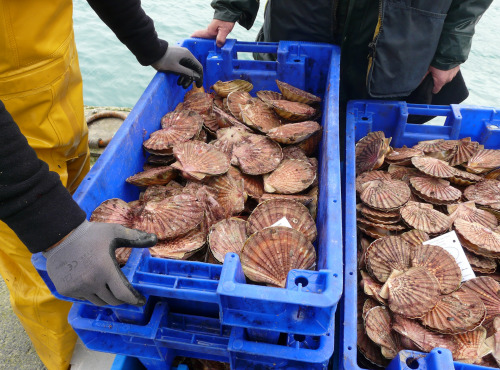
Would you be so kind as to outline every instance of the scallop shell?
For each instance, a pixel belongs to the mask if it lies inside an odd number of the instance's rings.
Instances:
[[[401,217],[399,211],[385,212],[373,209],[362,204],[358,204],[357,207],[363,216],[367,219],[375,223],[390,224],[396,223],[400,221]]]
[[[364,326],[358,322],[357,335],[357,346],[360,353],[369,363],[363,365],[363,358],[359,356],[357,358],[359,366],[363,368],[372,368],[373,364],[384,369],[389,363],[389,360],[385,358],[381,355],[381,351],[379,346],[374,343],[368,336],[365,331]]]
[[[191,110],[196,112],[199,114],[208,114],[212,113],[213,99],[212,95],[202,92],[197,92],[185,97],[183,104],[183,109],[187,110]]]
[[[449,178],[449,181],[455,184],[463,186],[471,185],[479,181],[482,181],[482,177],[475,175],[474,174],[456,169],[456,173],[455,176]]]
[[[261,90],[263,91],[258,91],[256,94],[258,98],[262,100],[265,103],[271,105],[273,100],[283,100],[285,99],[282,94],[278,93],[278,92],[266,90]]]
[[[291,146],[287,146],[282,149],[283,155],[283,160],[288,159],[296,159],[303,160],[307,161],[309,159],[305,153],[303,149],[296,145],[289,145]]]
[[[391,175],[385,172],[381,171],[367,171],[369,172],[364,172],[358,176],[356,178],[356,191],[360,193],[362,190],[362,185],[370,181],[379,179],[386,180],[392,180],[392,179]]]
[[[400,233],[401,231],[405,230],[405,227],[400,225],[375,223],[365,219],[357,218],[358,228],[364,233],[372,238],[376,239],[387,236],[396,235]]]
[[[487,173],[484,177],[485,179],[489,179],[500,180],[500,168],[496,170],[494,170],[492,171]]]
[[[208,231],[211,226],[219,221],[228,217],[230,212],[219,203],[217,199],[217,191],[209,186],[203,185],[195,190],[193,189],[195,196],[202,205],[204,210],[204,216],[202,224],[202,230],[208,233]]]
[[[220,128],[235,127],[237,127],[249,132],[251,132],[251,129],[241,122],[229,114],[225,112],[221,109],[217,107],[213,107],[213,112],[216,118],[218,124]]]
[[[455,223],[455,220],[460,219],[470,222],[478,223],[482,225],[491,229],[495,229],[498,225],[498,221],[495,216],[488,212],[480,209],[476,209],[474,202],[469,201],[460,204],[456,204],[448,205],[448,212],[449,212],[451,221]]]
[[[416,176],[420,176],[424,175],[421,172],[414,168],[412,168],[390,164],[387,171],[390,175],[392,179],[396,180],[400,180],[403,181],[408,184],[411,177]]]
[[[302,233],[289,227],[270,227],[257,232],[251,235],[246,241],[240,254],[241,264],[245,275],[251,280],[257,282],[262,282],[284,288],[286,283],[288,272],[293,269],[310,269],[315,265],[316,257],[316,253],[313,246]]]
[[[474,253],[478,254],[482,256],[497,258],[500,257],[500,235],[488,228],[478,223],[472,223],[458,218],[454,223],[455,230],[457,233],[463,245]]]
[[[318,150],[322,137],[322,130],[320,130],[315,133],[306,139],[302,141],[297,144],[308,156],[315,156]]]
[[[482,173],[490,171],[500,167],[500,150],[488,149],[479,149],[468,161],[466,167],[467,171],[474,173]]]
[[[209,233],[208,239],[210,250],[213,256],[219,263],[223,263],[226,253],[235,253],[239,255],[247,238],[246,229],[246,221],[236,218],[231,218],[226,220],[223,220],[212,226]]]
[[[394,210],[404,205],[409,200],[411,193],[410,188],[404,182],[397,180],[373,180],[362,185],[362,191],[360,197],[364,203],[373,208],[380,210],[389,211]]]
[[[248,234],[252,234],[258,231],[271,226],[282,219],[285,218],[293,228],[304,234],[309,241],[313,242],[317,236],[317,232],[315,223],[306,207],[298,202],[286,200],[277,200],[269,200],[259,204],[248,218],[248,224],[247,228]]]
[[[305,121],[311,118],[316,114],[316,110],[308,105],[302,103],[289,101],[285,100],[277,100],[271,102],[273,108],[276,113],[281,117],[289,121],[297,122],[298,121]]]
[[[316,220],[318,205],[319,187],[317,186],[312,186],[310,190],[307,194],[308,196],[313,198],[313,199],[307,206],[311,215],[314,221],[315,220]]]
[[[156,166],[165,166],[169,165],[174,162],[175,162],[175,158],[171,155],[164,155],[166,156],[160,155],[151,155],[147,158],[146,163],[149,164]]]
[[[432,205],[410,201],[405,206],[401,208],[401,215],[404,221],[410,226],[416,229],[421,230],[429,234],[434,235],[442,233],[451,227],[451,219],[446,215],[433,209]]]
[[[193,229],[201,223],[204,214],[202,205],[194,196],[188,195],[177,195],[166,199],[160,202],[150,202],[145,204],[138,215],[134,219],[134,227],[140,230],[156,234],[159,239],[174,238],[185,234]]]
[[[361,276],[360,286],[363,288],[364,293],[371,297],[372,297],[380,303],[386,306],[386,300],[380,296],[380,290],[381,292],[382,285],[377,282],[370,276],[366,272],[361,270],[360,272]]]
[[[218,81],[211,87],[219,96],[224,98],[228,96],[230,92],[237,91],[244,91],[249,92],[253,89],[253,85],[247,81],[237,79],[229,81],[222,82],[224,81]]]
[[[279,143],[284,144],[295,144],[302,141],[306,139],[318,131],[321,130],[321,126],[317,122],[311,121],[305,121],[298,123],[291,124],[287,124],[274,128],[270,129],[267,133],[268,137]]]
[[[433,177],[446,178],[452,177],[456,175],[456,169],[450,166],[444,161],[435,158],[429,157],[413,157],[412,160],[412,164],[418,169],[424,173],[428,175]]]
[[[496,263],[495,259],[477,255],[465,249],[464,248],[464,252],[470,265],[474,272],[489,274],[494,273],[497,267],[497,263]]]
[[[371,298],[367,298],[363,303],[362,310],[362,319],[364,322],[367,312],[368,314],[368,311],[375,307],[379,307],[379,303],[375,300]]]
[[[116,198],[112,198],[107,200],[103,202],[93,211],[89,221],[96,222],[113,223],[122,225],[126,227],[131,228],[133,224],[133,220],[132,209],[127,203],[120,199]]]
[[[314,201],[314,197],[310,195],[306,194],[290,194],[292,195],[287,194],[265,193],[264,192],[260,198],[259,197],[259,202],[264,202],[264,201],[277,199],[289,201],[289,200],[294,201],[296,201],[306,206],[310,204]]]
[[[258,135],[250,135],[246,141],[236,145],[233,150],[233,155],[237,158],[238,164],[243,173],[251,175],[259,175],[271,172],[277,168],[282,159],[282,154],[281,147],[277,143],[266,137]]]
[[[191,142],[182,143],[175,146],[173,151],[174,155],[178,162],[174,163],[172,166],[181,170],[198,179],[202,179],[206,176],[220,175],[226,173],[230,167],[230,162],[226,154],[223,153],[213,146],[211,145],[196,141],[189,141]]]
[[[358,142],[355,149],[356,165],[356,172],[358,175],[364,172],[373,170],[378,168],[383,164],[388,145],[386,147],[386,141],[385,134],[381,131],[377,131],[375,132],[371,132],[360,140]]]
[[[155,246],[148,248],[152,257],[175,259],[184,260],[190,257],[204,246],[206,238],[206,234],[199,227],[192,230],[185,235],[177,237],[173,239],[159,241]]]
[[[220,128],[216,114],[212,112],[212,113],[200,115],[203,119],[203,127],[207,130],[212,134],[215,134]],[[194,140],[205,141],[206,141],[207,135],[206,131],[202,129],[199,134],[200,135],[195,136]]]
[[[471,140],[470,138],[465,138],[457,141],[457,151],[453,154],[449,160],[450,166],[456,166],[466,162],[479,150],[479,143]]]
[[[365,327],[368,337],[375,343],[388,349],[387,354],[387,358],[395,358],[399,350],[399,344],[391,329],[391,320],[389,310],[385,307],[380,306],[372,308],[366,315],[365,320]]]
[[[227,174],[213,178],[208,181],[209,186],[216,190],[216,201],[222,206],[226,212],[227,216],[236,215],[240,213],[244,210],[244,207],[247,196],[244,190],[244,183],[243,179],[237,180],[233,177]]]
[[[490,277],[481,276],[468,280],[462,285],[462,289],[466,291],[470,291],[478,296],[484,304],[486,308],[486,317],[482,324],[488,331],[488,337],[494,333],[493,322],[494,318],[500,315],[500,284]]]
[[[321,102],[321,98],[314,95],[305,91],[295,87],[287,83],[277,80],[276,81],[278,87],[286,99],[291,101],[296,102],[307,104],[312,104]]]
[[[309,162],[298,160],[288,159],[281,162],[279,166],[274,171],[269,174],[264,175],[264,190],[270,193],[293,194],[298,193],[308,188],[312,184],[316,177],[313,166]]]
[[[203,123],[203,119],[197,112],[190,110],[184,110],[180,111],[176,111],[168,113],[161,118],[161,129],[169,132],[173,142],[187,141],[198,133],[201,129]],[[176,134],[178,136],[177,141],[175,138]]]
[[[160,167],[141,172],[135,175],[131,176],[126,179],[126,183],[127,182],[134,185],[143,187],[153,185],[165,185],[177,176],[177,171],[173,168],[169,166],[164,167]]]
[[[462,280],[462,275],[460,267],[453,256],[444,249],[438,246],[428,245],[422,245],[414,249],[412,256],[411,263],[412,267],[423,267],[430,271],[437,279],[439,283],[441,294],[448,294],[458,289]]]
[[[252,128],[261,132],[266,133],[270,130],[281,126],[282,122],[276,115],[271,108],[264,104],[253,104],[251,105],[247,105],[241,108],[241,113],[242,121],[248,126]]]
[[[127,262],[129,258],[132,251],[132,248],[124,247],[120,247],[122,248],[117,248],[115,251],[115,257],[117,261],[117,262],[120,266],[124,266]]]
[[[433,332],[427,329],[415,320],[411,320],[399,315],[394,315],[392,329],[401,335],[409,339],[422,351],[429,352],[435,348],[438,347],[447,349],[453,352],[456,348],[456,344],[451,335],[442,334]]]
[[[439,298],[440,292],[439,283],[435,276],[428,270],[422,267],[414,267],[399,275],[391,277],[386,282],[388,290],[388,301],[391,311],[409,318],[418,318],[423,316],[435,306]]]
[[[494,180],[484,180],[468,187],[465,189],[464,194],[467,199],[473,201],[477,204],[488,206],[495,208],[500,209],[500,181]]]
[[[423,231],[414,229],[400,235],[400,237],[412,246],[417,247],[421,245],[424,242],[430,239],[429,235]]]
[[[173,150],[172,148],[175,144],[184,142],[189,140],[191,137],[187,139],[182,138],[178,131],[174,131],[177,129],[172,129],[162,130],[164,129],[153,132],[150,136],[150,138],[143,143],[143,146],[146,151],[152,154],[159,155],[171,155]]]
[[[232,115],[239,120],[243,119],[240,114],[242,107],[247,106],[245,105],[253,104],[252,96],[248,92],[244,91],[235,91],[230,93],[227,97],[227,102],[228,108]]]
[[[459,361],[472,363],[480,359],[479,351],[483,344],[486,338],[486,329],[482,327],[475,328],[475,330],[460,334],[454,335],[454,339],[458,347],[453,352],[453,359]]]
[[[365,256],[367,268],[371,275],[377,278],[381,282],[387,281],[392,271],[395,270],[403,272],[409,269],[410,266],[411,250],[410,246],[403,240],[396,236],[390,236],[375,240],[368,248]]]
[[[460,199],[462,195],[461,191],[451,186],[449,181],[438,178],[412,177],[410,179],[410,183],[418,196],[431,203],[436,204],[446,204],[454,202]]]
[[[450,141],[446,141],[443,139],[436,139],[434,140],[422,141],[417,144],[418,145],[413,146],[414,149],[418,149],[424,151],[425,153],[429,153],[445,151],[453,149],[456,145],[456,143]]]
[[[171,194],[167,196],[166,190],[166,186],[162,185],[151,185],[153,186],[148,186],[144,192],[140,194],[140,199],[144,202],[157,201],[161,201],[172,195],[173,194]],[[182,192],[180,191],[177,193],[179,194]]]
[[[485,306],[477,295],[468,291],[459,290],[440,297],[435,307],[422,318],[422,322],[425,326],[444,334],[453,334],[462,333],[473,330],[479,326],[483,321],[486,314]]]
[[[231,159],[233,151],[235,145],[244,141],[245,141],[245,138],[251,135],[249,132],[239,127],[226,127],[218,130],[216,134],[218,138],[210,143],[220,151],[226,154]]]
[[[254,176],[245,174],[240,171],[235,167],[231,166],[228,171],[228,175],[233,177],[236,180],[242,180],[244,187],[244,191],[251,197],[255,199],[261,199],[264,193],[264,188],[263,181],[261,176]]]
[[[411,157],[423,156],[425,154],[422,150],[411,148],[404,147],[402,148],[396,148],[385,157],[386,161],[391,164],[395,164],[403,166],[411,165]]]

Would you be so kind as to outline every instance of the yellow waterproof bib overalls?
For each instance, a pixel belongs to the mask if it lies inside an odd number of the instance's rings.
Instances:
[[[36,152],[39,158],[47,162],[51,170],[58,173],[64,185],[73,193],[89,169],[89,158],[86,126],[83,111],[82,81],[74,39],[72,16],[72,0],[41,1],[37,0],[0,0],[0,98]],[[71,304],[54,298],[31,263],[31,253],[5,224],[0,222],[0,272],[10,291],[10,298],[12,306],[32,341],[40,358],[49,369],[67,369],[77,336],[68,323],[67,316]]]

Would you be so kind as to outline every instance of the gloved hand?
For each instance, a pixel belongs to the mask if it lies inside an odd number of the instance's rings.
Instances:
[[[43,253],[47,260],[47,271],[58,292],[65,296],[80,299],[85,299],[99,306],[104,305],[118,305],[126,303],[134,305],[145,305],[145,299],[139,292],[135,290],[121,271],[115,257],[115,249],[119,247],[136,247],[143,248],[153,246],[157,241],[156,235],[136,230],[128,229],[120,225],[105,223],[89,222],[85,221],[56,246]]]
[[[183,89],[189,87],[194,80],[198,88],[202,87],[203,81],[203,68],[201,64],[188,49],[176,46],[168,46],[167,50],[163,57],[152,65],[157,71],[170,71],[180,75],[177,84],[183,86]]]

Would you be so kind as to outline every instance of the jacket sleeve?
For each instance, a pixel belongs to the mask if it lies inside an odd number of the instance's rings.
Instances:
[[[448,70],[457,66],[465,62],[471,49],[472,39],[474,34],[475,26],[483,14],[492,2],[492,0],[453,0],[447,15],[441,35],[439,43],[431,65],[442,70]]]
[[[84,212],[73,199],[61,182],[57,173],[49,171],[48,165],[37,158],[35,151],[31,148],[19,128],[5,108],[4,104],[0,100],[0,220],[6,223],[17,235],[32,253],[43,251],[59,241],[83,222],[86,216]]]
[[[89,4],[105,24],[115,33],[118,38],[136,57],[142,65],[150,65],[160,59],[166,52],[168,45],[166,41],[159,39],[155,29],[153,20],[147,16],[141,6],[140,0],[88,0]]]
[[[252,27],[259,9],[259,0],[212,0],[211,5],[215,10],[214,19],[231,22],[238,22],[240,25],[248,30]]]

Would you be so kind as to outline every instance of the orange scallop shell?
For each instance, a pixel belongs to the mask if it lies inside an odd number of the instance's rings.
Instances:
[[[322,137],[322,130],[319,130],[306,139],[302,141],[297,144],[308,156],[315,156],[318,150]]]
[[[231,115],[225,112],[221,109],[217,107],[213,107],[213,113],[214,113],[218,124],[220,128],[233,127],[237,127],[249,132],[251,132],[251,129]]]
[[[477,361],[482,357],[480,354],[480,350],[485,341],[487,333],[486,329],[481,326],[474,330],[459,334],[454,335],[454,339],[457,344],[457,348],[453,352],[453,359],[459,361],[472,363]]]
[[[391,317],[388,308],[380,305],[369,310],[365,318],[365,327],[368,337],[377,344],[388,349],[384,357],[391,358],[395,358],[400,349],[398,342],[391,328]]]
[[[358,175],[364,172],[373,170],[379,168],[383,163],[387,152],[388,144],[385,135],[382,131],[378,131],[372,132],[357,142],[355,150],[356,164],[356,172]]]
[[[448,205],[448,211],[452,222],[455,222],[455,220],[460,219],[470,222],[478,223],[482,225],[491,229],[495,229],[498,225],[498,221],[496,217],[492,214],[486,211],[476,208],[474,202],[469,201],[462,203],[458,204],[454,204]]]
[[[465,171],[463,171],[456,169],[456,173],[455,176],[448,178],[450,182],[462,186],[471,185],[479,181],[482,181],[482,177],[473,174]]]
[[[251,135],[249,132],[239,127],[226,127],[218,130],[216,134],[218,138],[210,143],[212,145],[222,152],[226,154],[231,159],[234,146],[239,143],[245,140],[245,138]]]
[[[500,235],[488,228],[478,223],[472,223],[458,218],[454,223],[455,230],[462,242],[463,246],[469,249],[473,252],[482,256],[497,258],[500,257]]]
[[[380,238],[371,243],[366,252],[365,258],[368,271],[381,282],[387,281],[392,271],[397,270],[402,272],[410,269],[411,248],[404,240],[396,236],[390,236],[388,237]]]
[[[468,161],[466,167],[467,171],[474,173],[483,173],[500,167],[500,150],[490,149],[479,149]]]
[[[229,110],[233,116],[239,120],[243,119],[240,114],[242,107],[249,104],[253,104],[252,96],[248,92],[244,91],[235,91],[230,93],[227,97],[227,102]]]
[[[428,175],[433,177],[446,178],[452,177],[456,175],[456,169],[448,165],[448,163],[439,159],[434,158],[430,157],[412,157],[412,164],[418,169],[422,172]]]
[[[500,315],[500,284],[491,277],[481,276],[468,280],[463,284],[462,289],[469,291],[479,296],[486,308],[486,316],[482,325],[488,330],[488,337],[494,333],[493,322],[494,318]]]
[[[287,159],[282,161],[274,171],[268,174],[264,175],[264,190],[270,193],[293,194],[298,193],[308,188],[312,184],[316,177],[316,175],[313,167],[309,162],[291,159]]]
[[[409,200],[411,193],[410,188],[404,182],[397,180],[380,180],[378,179],[367,182],[362,185],[362,191],[360,197],[363,202],[364,203],[373,208],[380,210],[389,211],[394,210],[404,205]]]
[[[402,148],[396,148],[386,156],[385,160],[389,163],[405,166],[407,165],[411,165],[411,157],[422,156],[425,154],[422,150],[411,148],[404,147]]]
[[[259,202],[263,202],[267,200],[279,199],[282,200],[289,200],[296,201],[306,206],[310,204],[314,201],[314,196],[306,194],[285,194],[267,193],[263,193],[261,197],[259,198]]]
[[[416,229],[421,230],[429,234],[436,235],[448,230],[451,225],[451,219],[446,215],[433,209],[432,205],[410,201],[405,206],[401,208],[401,215],[404,221],[410,226]]]
[[[471,140],[470,138],[465,138],[457,141],[457,150],[451,157],[448,161],[451,166],[456,166],[466,162],[479,150],[479,143]]]
[[[201,179],[207,176],[220,175],[225,173],[228,171],[230,164],[229,158],[223,153],[213,146],[197,141],[189,141],[191,142],[182,143],[175,146],[173,151],[174,155],[178,162],[174,163],[172,166],[181,170],[197,178]]]
[[[276,113],[281,117],[289,121],[297,122],[298,121],[305,121],[311,118],[316,114],[316,110],[308,105],[302,103],[285,100],[277,100],[271,102],[273,108]]]
[[[208,238],[210,250],[214,258],[220,263],[224,263],[224,258],[227,253],[235,253],[239,255],[247,238],[246,227],[246,221],[236,218],[231,218],[220,221],[211,227]]]
[[[467,199],[473,201],[477,204],[488,206],[493,208],[500,209],[500,181],[496,180],[484,180],[468,187],[465,189],[464,194]]]
[[[464,252],[470,265],[474,272],[482,273],[485,274],[489,274],[494,273],[497,267],[497,263],[496,263],[495,259],[477,255],[471,252],[464,248]]]
[[[263,91],[258,91],[256,94],[258,98],[262,100],[265,103],[271,105],[272,101],[277,100],[283,100],[285,99],[282,94],[279,93],[274,91],[266,90],[261,90]]]
[[[426,176],[419,171],[417,169],[408,167],[400,166],[394,164],[390,164],[387,170],[388,174],[390,174],[391,178],[395,180],[399,180],[403,181],[408,184],[410,183],[410,178],[414,176]]]
[[[450,185],[449,181],[438,178],[416,177],[410,178],[410,183],[418,196],[431,203],[436,204],[447,204],[458,200],[462,197],[462,192]]]
[[[278,87],[282,93],[285,98],[291,101],[296,102],[307,104],[312,104],[321,102],[321,98],[291,85],[282,81],[276,80]]]
[[[360,285],[366,295],[372,297],[380,303],[386,306],[386,300],[380,296],[380,292],[382,287],[382,285],[372,278],[369,274],[362,270],[360,272],[361,278]]]
[[[414,149],[418,149],[424,151],[425,153],[429,153],[445,151],[453,149],[456,145],[454,142],[450,141],[446,141],[443,139],[436,139],[434,140],[422,141],[417,144],[418,145],[413,146]]]
[[[308,158],[304,150],[298,146],[296,145],[289,145],[291,146],[287,146],[282,149],[283,155],[283,160],[287,159],[291,159],[308,160]]]
[[[233,155],[237,158],[238,164],[242,172],[251,175],[259,175],[271,172],[278,167],[282,159],[282,154],[281,147],[277,143],[266,137],[258,135],[251,135],[243,142],[236,145],[233,150]]]
[[[255,199],[260,199],[264,193],[264,188],[263,181],[261,176],[254,176],[245,174],[235,167],[231,166],[228,171],[228,175],[233,177],[236,180],[243,180],[244,190],[247,194],[249,196]]]
[[[415,229],[414,229],[400,235],[400,237],[412,246],[416,247],[421,245],[424,242],[430,239],[429,235],[423,231]]]
[[[213,85],[211,87],[219,96],[224,98],[228,96],[230,92],[237,91],[244,91],[249,92],[253,89],[253,85],[249,82],[244,80],[236,79],[237,80],[223,81],[218,81]]]
[[[244,209],[244,207],[247,196],[244,190],[244,183],[243,179],[237,180],[233,177],[227,174],[212,178],[208,181],[208,185],[215,189],[217,202],[224,208],[228,216],[240,214]]]
[[[129,228],[133,227],[133,220],[132,209],[127,203],[120,199],[116,198],[112,198],[107,200],[103,202],[93,211],[89,221],[96,222],[113,223],[122,225]]]
[[[208,114],[212,112],[213,100],[213,95],[202,92],[196,92],[189,95],[184,99],[183,105],[183,109],[187,110],[191,110],[196,112],[199,114]]]
[[[321,126],[317,122],[311,121],[305,121],[298,123],[287,124],[274,128],[270,129],[267,134],[270,138],[282,144],[295,144],[302,141],[306,139],[318,131],[321,130]]]
[[[138,186],[163,185],[168,183],[177,176],[177,171],[173,168],[169,166],[159,167],[144,171],[132,176],[128,177],[125,181],[129,183]]]
[[[372,238],[376,239],[387,236],[396,235],[400,233],[401,231],[405,230],[405,227],[401,225],[391,224],[387,224],[375,223],[365,219],[357,218],[358,228],[364,233]]]
[[[261,132],[266,133],[270,131],[271,129],[279,127],[283,124],[281,121],[271,108],[264,104],[249,104],[241,107],[241,113],[242,121],[248,126],[252,128]]]
[[[367,171],[369,172],[364,172],[356,177],[356,191],[361,193],[362,189],[362,185],[367,182],[378,179],[392,180],[392,179],[391,175],[386,172],[380,171]]]
[[[184,260],[190,257],[204,246],[206,239],[206,235],[199,226],[198,228],[192,230],[185,235],[177,237],[173,239],[165,240],[161,240],[154,246],[149,248],[150,254],[154,257]]]

